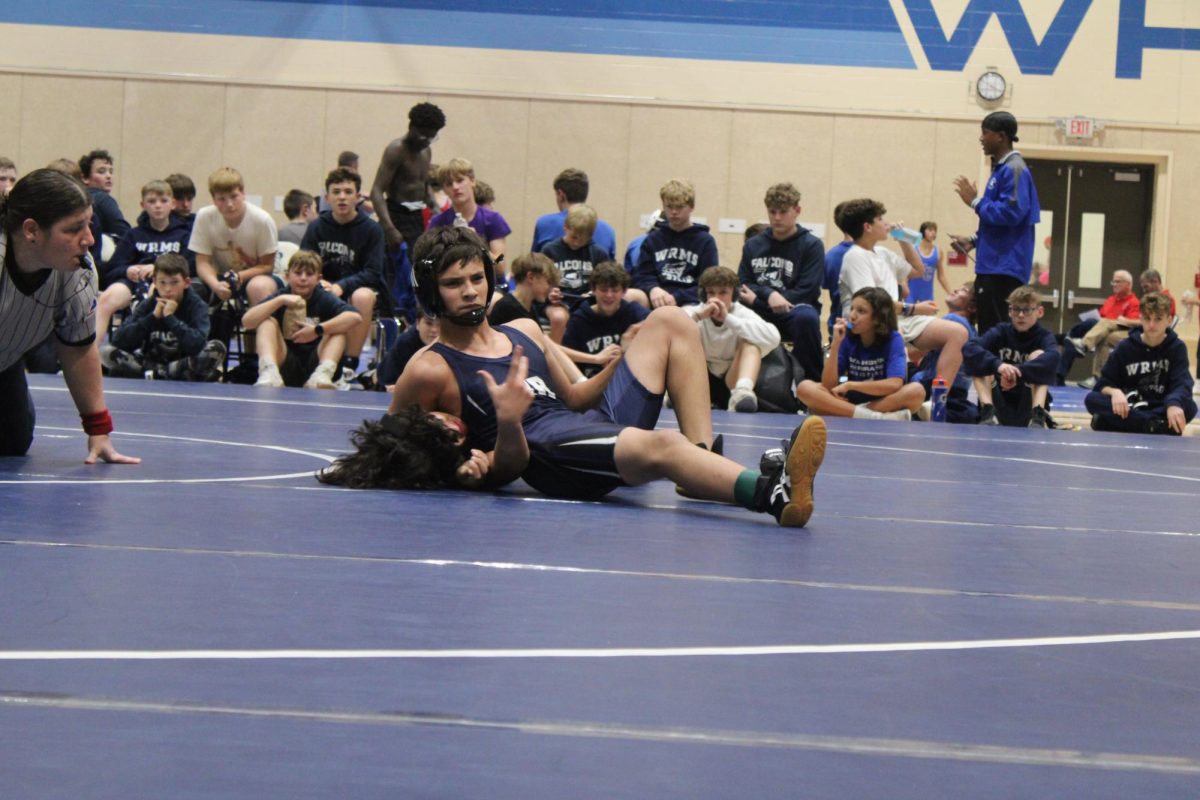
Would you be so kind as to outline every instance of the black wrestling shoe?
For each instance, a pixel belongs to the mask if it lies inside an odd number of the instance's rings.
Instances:
[[[997,418],[994,405],[985,403],[980,405],[980,415],[978,424],[985,426],[997,426],[1000,424]]]
[[[764,467],[756,492],[756,507],[764,511],[770,511],[782,527],[803,527],[812,515],[814,505],[813,496],[813,483],[824,456],[827,438],[827,429],[823,419],[810,415],[793,433],[787,445],[787,458],[781,458],[782,450],[766,451],[760,462],[760,467]]]
[[[1053,426],[1049,414],[1043,407],[1035,406],[1032,411],[1030,420],[1028,424],[1029,428],[1047,429]]]

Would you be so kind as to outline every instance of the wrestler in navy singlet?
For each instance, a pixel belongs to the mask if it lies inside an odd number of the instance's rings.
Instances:
[[[526,382],[535,396],[522,421],[531,459],[521,477],[536,490],[549,495],[595,500],[623,484],[615,466],[615,438],[625,426],[653,429],[661,409],[662,395],[652,394],[638,381],[624,361],[616,369],[597,407],[585,412],[573,412],[555,395],[545,353],[527,336],[515,328],[500,325],[496,329],[516,345],[521,345],[529,363]],[[478,370],[489,372],[498,384],[507,379],[512,353],[496,358],[472,356],[437,342],[430,348],[444,358],[456,377],[461,399],[461,417],[467,427],[466,446],[486,452],[494,450],[497,430],[494,406]]]

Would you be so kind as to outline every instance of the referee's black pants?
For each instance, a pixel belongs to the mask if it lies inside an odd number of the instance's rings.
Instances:
[[[23,360],[19,360],[16,364],[0,372],[0,456],[18,456],[25,455],[31,446],[35,421],[35,413],[31,395],[27,384]]]

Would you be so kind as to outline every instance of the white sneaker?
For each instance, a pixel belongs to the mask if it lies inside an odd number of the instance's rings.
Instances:
[[[907,409],[901,409],[893,412],[876,412],[879,414],[878,419],[900,421],[911,421],[912,417],[912,413]]]
[[[734,388],[731,393],[731,397],[728,406],[729,411],[748,413],[756,412],[758,408],[757,397],[752,389],[738,388]]]
[[[341,368],[340,376],[335,382],[333,388],[339,391],[361,390],[365,387],[359,381],[357,376],[353,371],[348,368]]]
[[[330,361],[325,361],[318,365],[305,383],[303,388],[335,389],[337,386],[337,380],[335,376],[337,365]]]
[[[1087,345],[1082,337],[1066,337],[1066,341],[1069,341],[1077,352],[1081,354],[1089,354],[1093,351]]]
[[[922,421],[930,421],[932,414],[932,405],[931,401],[924,401],[922,404],[918,412],[918,418]]]
[[[280,373],[277,365],[271,362],[261,362],[259,370],[259,375],[258,379],[254,385],[259,386],[280,388],[284,386],[284,382]]]
[[[107,341],[99,346],[98,351],[102,367],[112,371],[114,366],[113,359],[113,353],[117,348]]]

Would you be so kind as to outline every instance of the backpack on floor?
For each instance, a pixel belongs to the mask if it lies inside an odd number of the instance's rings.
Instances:
[[[763,357],[762,364],[755,390],[758,400],[758,411],[793,414],[800,408],[794,390],[795,383],[803,378],[803,370],[783,346],[779,346]]]

